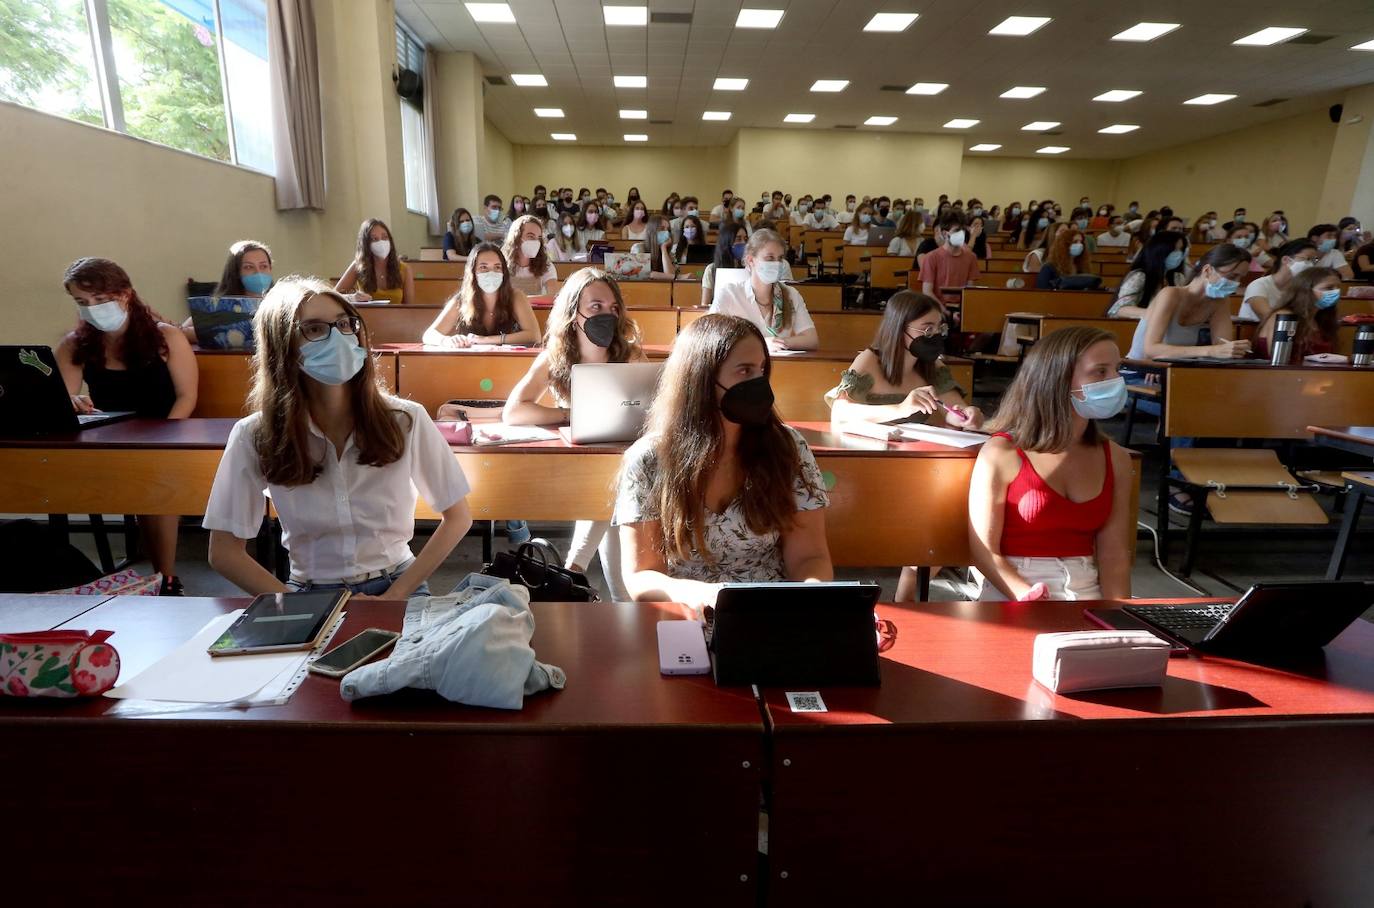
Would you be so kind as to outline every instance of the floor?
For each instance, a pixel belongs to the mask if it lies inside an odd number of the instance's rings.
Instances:
[[[1325,529],[1285,532],[1267,528],[1219,534],[1211,523],[1205,524],[1196,567],[1186,584],[1158,569],[1150,532],[1140,529],[1131,589],[1136,597],[1163,597],[1205,595],[1230,596],[1261,580],[1319,579],[1324,576],[1339,516]],[[207,566],[206,552],[208,535],[189,519],[183,523],[177,566],[188,596],[237,596],[241,593]],[[444,594],[468,573],[482,569],[480,537],[474,534],[463,540],[431,580],[432,591]],[[1148,527],[1154,526],[1154,492],[1159,463],[1153,445],[1154,423],[1147,418],[1135,426],[1133,445],[1145,455],[1140,520]],[[1360,535],[1349,558],[1346,576],[1351,579],[1374,579],[1374,508],[1366,507]],[[975,591],[954,572],[946,570],[932,583],[931,599],[963,599],[973,597]],[[884,599],[892,599],[899,571],[889,568],[840,569],[838,578],[874,580],[883,586]],[[571,528],[569,524],[533,525],[534,534],[547,539],[565,553]],[[1182,532],[1176,534],[1169,563],[1175,570],[1182,555]],[[1125,421],[1119,417],[1103,424],[1112,437],[1120,439]],[[94,556],[94,547],[86,534],[74,534],[73,541]],[[604,596],[605,586],[597,566],[588,572]],[[1325,495],[1321,499],[1329,512],[1334,508],[1335,496]],[[122,554],[117,536],[114,542],[116,559]],[[137,566],[141,571],[152,572],[146,562]],[[1181,531],[1183,525],[1176,517],[1173,525]],[[1347,465],[1369,468],[1356,460]],[[988,390],[999,391],[994,380]],[[498,548],[506,543],[498,536]]]

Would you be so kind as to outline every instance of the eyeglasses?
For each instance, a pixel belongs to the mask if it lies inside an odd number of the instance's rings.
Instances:
[[[298,326],[298,330],[307,342],[315,342],[324,340],[329,336],[331,328],[338,330],[341,334],[350,335],[356,335],[361,327],[361,320],[355,316],[343,315],[331,322],[319,320],[312,320],[303,322]]]
[[[949,332],[949,324],[943,322],[938,325],[928,325],[916,331],[917,335],[927,338],[936,336],[947,337]]]

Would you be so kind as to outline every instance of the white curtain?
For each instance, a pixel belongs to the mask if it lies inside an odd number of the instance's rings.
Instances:
[[[268,0],[267,11],[270,82],[277,205],[279,209],[323,209],[325,201],[325,174],[319,66],[313,0]]]
[[[424,210],[428,220],[429,234],[439,236],[445,232],[444,220],[440,207],[439,189],[438,142],[440,119],[437,96],[439,80],[437,74],[437,55],[427,48],[424,56],[423,89],[423,131],[421,159]]]

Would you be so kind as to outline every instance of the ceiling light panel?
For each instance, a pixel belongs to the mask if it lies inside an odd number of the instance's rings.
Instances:
[[[1010,16],[989,31],[989,35],[1012,36],[1025,36],[1031,34],[1050,22],[1051,18],[1043,17]]]
[[[1094,97],[1092,100],[1098,102],[1104,102],[1117,103],[1127,101],[1139,96],[1144,93],[1139,90],[1131,90],[1113,89]]]
[[[1233,45],[1242,46],[1270,46],[1284,42],[1307,32],[1307,28],[1277,27],[1268,27],[1233,41]]]
[[[735,25],[736,28],[772,29],[777,27],[784,13],[782,10],[743,8],[739,12]]]
[[[1003,99],[1028,99],[1038,96],[1047,90],[1043,87],[1021,86],[1016,86],[999,95]]]
[[[1111,40],[1119,41],[1142,42],[1152,41],[1179,28],[1181,24],[1175,23],[1142,22],[1113,36]]]

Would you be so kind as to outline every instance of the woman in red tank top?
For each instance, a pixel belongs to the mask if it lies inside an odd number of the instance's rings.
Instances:
[[[982,580],[981,599],[1083,599],[1130,597],[1130,531],[1135,519],[1130,507],[1132,465],[1128,452],[1100,434],[1095,421],[1117,415],[1125,401],[1125,386],[1118,373],[1121,355],[1113,336],[1099,328],[1064,328],[1042,338],[1032,347],[987,428],[996,433],[979,454],[971,481],[969,502],[971,551]]]

